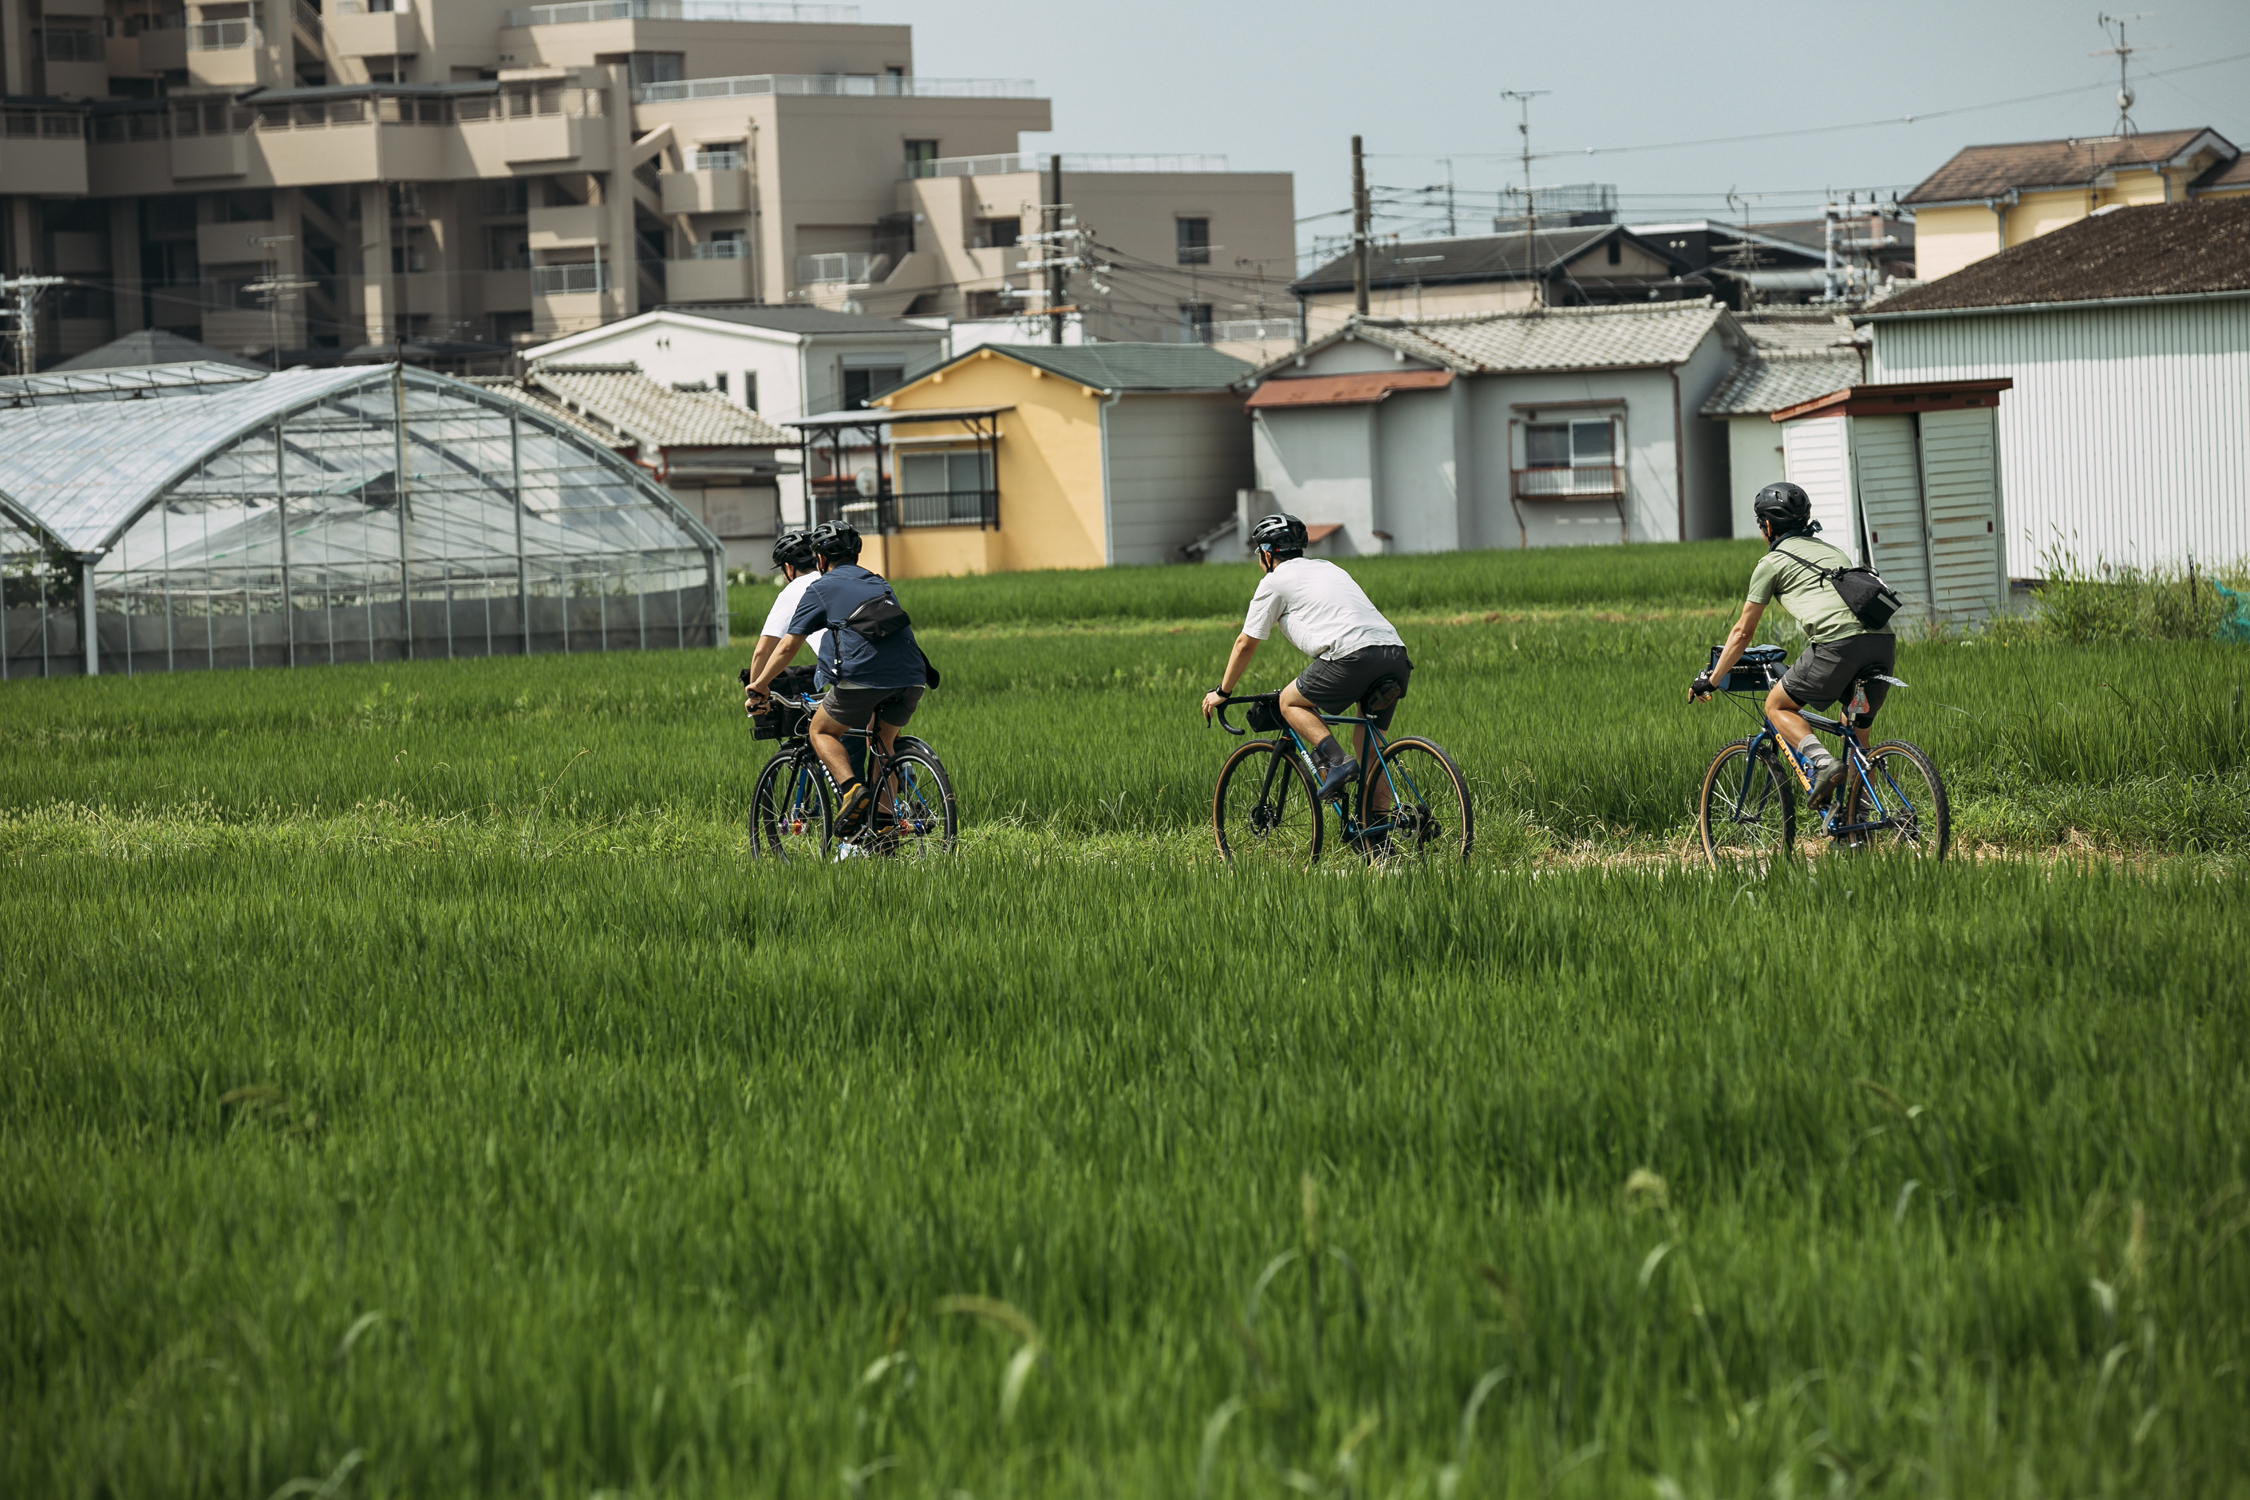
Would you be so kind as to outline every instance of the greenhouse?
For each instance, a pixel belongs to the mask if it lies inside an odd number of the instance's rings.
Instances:
[[[469,383],[411,368],[368,366],[264,374],[210,364],[0,379],[0,676],[19,677],[725,645],[723,546],[644,471],[554,415]]]

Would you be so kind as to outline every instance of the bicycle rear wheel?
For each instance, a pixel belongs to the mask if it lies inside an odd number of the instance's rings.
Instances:
[[[1699,799],[1698,826],[1703,849],[1713,868],[1724,870],[1761,869],[1773,860],[1787,857],[1794,839],[1794,787],[1769,748],[1752,759],[1750,741],[1736,741],[1722,748],[1706,770]]]
[[[1286,741],[1254,740],[1238,748],[1221,771],[1212,806],[1219,853],[1231,861],[1306,869],[1318,859],[1322,847],[1323,813],[1313,781]]]
[[[957,841],[957,806],[950,780],[934,752],[917,740],[909,747],[902,738],[900,751],[891,758],[891,775],[872,815],[869,833],[859,842],[872,854],[911,860],[930,860],[952,851]]]
[[[1877,826],[1844,836],[1852,846],[1895,849],[1940,861],[1948,853],[1950,833],[1949,805],[1941,777],[1929,756],[1911,743],[1893,740],[1876,744],[1867,753],[1867,782],[1854,775],[1843,818],[1845,825],[1872,824]],[[1867,791],[1871,783],[1875,795],[1871,804]]]
[[[1363,836],[1359,841],[1361,853],[1374,862],[1428,864],[1468,858],[1474,842],[1473,810],[1466,782],[1443,749],[1421,737],[1403,737],[1386,744],[1383,763],[1364,782],[1359,803],[1359,825],[1368,829],[1389,828]],[[1374,805],[1380,799],[1389,806],[1379,811]]]
[[[767,858],[819,862],[827,857],[832,829],[832,810],[828,778],[810,751],[802,747],[780,752],[767,762],[755,786],[748,823],[755,855]]]

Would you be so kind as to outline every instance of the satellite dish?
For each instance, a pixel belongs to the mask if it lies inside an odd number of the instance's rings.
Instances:
[[[858,494],[863,497],[874,498],[879,492],[880,482],[877,470],[871,466],[859,468],[855,476],[855,483]]]

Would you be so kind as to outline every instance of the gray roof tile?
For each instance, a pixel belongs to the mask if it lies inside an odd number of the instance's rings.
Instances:
[[[1850,386],[1863,378],[1861,361],[1856,352],[1773,354],[1745,357],[1699,410],[1703,416],[1714,417],[1768,413]]]

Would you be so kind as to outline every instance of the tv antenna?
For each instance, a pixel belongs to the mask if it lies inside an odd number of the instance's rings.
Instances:
[[[1500,97],[1517,101],[1519,105],[1519,132],[1521,139],[1521,159],[1524,183],[1527,266],[1532,272],[1532,306],[1537,307],[1544,303],[1543,286],[1537,273],[1536,210],[1533,192],[1528,116],[1529,101],[1552,92],[1545,90],[1503,90]]]
[[[2130,46],[2127,41],[2126,26],[2152,17],[2155,13],[2134,13],[2126,15],[2110,15],[2105,13],[2098,15],[2098,22],[2107,34],[2114,28],[2114,45],[2089,54],[2096,57],[2115,55],[2118,61],[2119,81],[2116,97],[2119,113],[2113,134],[2121,137],[2137,134],[2137,128],[2131,118],[2130,111],[2137,99],[2127,79],[2129,59],[2135,52],[2158,49]]]

